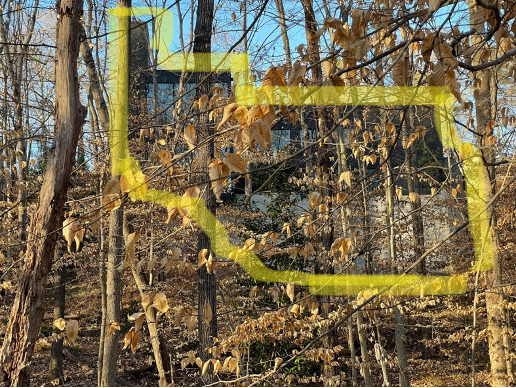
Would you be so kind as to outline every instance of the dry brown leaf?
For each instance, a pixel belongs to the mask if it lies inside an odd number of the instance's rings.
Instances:
[[[234,372],[236,370],[238,363],[237,359],[233,358],[231,358],[228,363],[229,369],[230,372]]]
[[[403,55],[394,65],[392,71],[392,77],[396,85],[401,86],[407,86],[408,84],[409,59],[407,55]]]
[[[272,139],[272,135],[269,123],[263,119],[258,119],[252,123],[249,129],[250,131],[251,139],[255,141],[261,148],[262,152],[269,148],[271,144]]]
[[[163,314],[167,312],[169,309],[167,298],[165,294],[161,292],[160,292],[155,295],[153,302],[152,307],[156,308],[159,312]]]
[[[189,149],[191,149],[195,148],[196,140],[196,132],[194,126],[190,124],[185,128],[183,136],[189,147]]]
[[[285,232],[290,239],[291,236],[291,224],[289,223],[284,223],[283,226],[281,233]]]
[[[141,334],[133,328],[132,328],[130,332],[131,334],[131,350],[134,354],[136,352],[137,346],[141,338]]]
[[[236,103],[231,103],[224,108],[223,116],[221,122],[218,124],[217,129],[219,131],[220,127],[230,120],[233,115],[234,112],[238,109],[239,105]]]
[[[152,291],[145,293],[142,299],[142,305],[145,312],[152,304],[153,304],[155,295],[157,294],[157,291]]]
[[[205,94],[204,94],[199,98],[198,105],[200,110],[205,109],[208,103],[209,99],[209,97]]]
[[[288,85],[288,86],[297,85],[298,85],[300,81],[304,76],[306,72],[307,68],[306,65],[302,65],[300,61],[296,60],[289,74]]]
[[[339,183],[344,182],[345,182],[348,187],[352,187],[351,186],[352,173],[349,170],[342,173],[339,178]]]
[[[166,165],[172,162],[172,157],[169,151],[167,150],[161,150],[158,155],[159,158],[162,165]]]
[[[247,171],[247,163],[240,155],[236,153],[232,153],[228,152],[229,153],[226,153],[223,162],[228,166],[230,170],[237,172],[244,173]]]
[[[124,350],[131,345],[133,333],[135,332],[135,328],[131,328],[129,332],[125,335],[124,340],[124,345],[123,350]]]
[[[206,303],[205,308],[204,317],[204,321],[208,324],[210,324],[211,321],[213,316],[212,310],[210,304],[211,303]]]
[[[145,317],[145,313],[141,312],[138,312],[128,316],[128,321],[134,321],[135,323],[135,330],[138,331],[142,328]]]
[[[168,214],[166,222],[166,224],[169,224],[175,217],[179,212],[177,208],[169,208],[168,210]]]
[[[243,106],[239,106],[234,112],[234,115],[235,117],[241,125],[245,125],[247,123],[248,117],[248,112],[249,114],[247,107]]]
[[[114,334],[116,330],[117,331],[120,331],[120,325],[118,322],[114,321],[112,321],[109,326],[108,328],[108,332],[105,337],[107,339],[109,336]]]
[[[119,199],[121,191],[119,177],[112,177],[106,184],[103,190],[102,197],[102,204],[104,208],[108,211],[116,209],[121,206],[121,200]]]
[[[126,247],[126,253],[125,260],[127,263],[131,268],[134,264],[136,257],[136,243],[140,237],[141,236],[141,232],[136,232],[132,233],[127,236]]]
[[[321,203],[322,199],[322,197],[321,193],[317,192],[311,192],[308,196],[309,206],[310,204],[311,209],[315,210],[317,206]]]

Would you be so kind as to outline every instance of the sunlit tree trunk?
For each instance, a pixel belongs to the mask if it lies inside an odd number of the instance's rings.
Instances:
[[[30,382],[30,362],[44,313],[45,299],[45,287],[47,275],[51,268],[56,239],[56,231],[61,225],[61,218],[72,168],[75,157],[77,143],[86,112],[79,99],[79,87],[77,71],[77,59],[79,52],[79,36],[83,2],[79,0],[61,0],[57,9],[59,17],[57,25],[56,74],[56,134],[54,150],[47,166],[36,209],[33,213],[28,231],[28,240],[24,265],[18,284],[16,296],[7,327],[6,334],[0,356],[0,380],[11,386],[28,386]]]
[[[496,229],[497,219],[494,207],[488,207],[487,212],[491,226],[490,230],[493,243],[493,268],[486,275],[488,288],[486,292],[487,326],[487,335],[489,346],[489,354],[491,366],[491,386],[508,386],[507,360],[506,356],[507,350],[504,343],[505,315],[503,306],[504,296],[496,287],[502,283],[502,261],[500,255],[500,238]],[[476,127],[476,133],[480,134],[478,140],[484,161],[491,164],[495,161],[495,152],[489,141],[494,125],[490,126],[493,105],[492,96],[492,70],[488,68],[473,74],[477,88],[475,95]],[[470,22],[471,28],[480,33],[472,38],[472,44],[476,45],[478,52],[473,58],[473,66],[482,63],[481,53],[483,49],[483,33],[485,33],[485,21],[483,9],[472,0],[469,3]],[[496,175],[495,165],[484,166],[484,185],[486,202],[490,202],[496,192]]]

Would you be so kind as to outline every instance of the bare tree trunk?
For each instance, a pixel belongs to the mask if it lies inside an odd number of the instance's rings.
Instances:
[[[51,382],[58,379],[60,384],[64,384],[63,361],[63,338],[61,338],[53,342],[52,341],[50,361],[48,380]],[[54,295],[55,295],[54,306],[54,320],[65,317],[65,292],[66,270],[66,266],[62,265],[57,271]],[[54,328],[54,332],[59,333],[60,329]],[[56,249],[56,253],[58,253],[59,249]]]
[[[486,274],[488,288],[486,292],[487,326],[487,334],[489,346],[489,354],[491,365],[491,386],[508,386],[508,379],[507,360],[506,356],[507,350],[504,343],[504,331],[506,327],[504,307],[504,294],[496,287],[502,284],[502,261],[499,254],[500,250],[500,241],[498,232],[496,229],[497,219],[494,207],[488,207],[487,212],[491,228],[490,232],[493,242],[493,269]],[[476,132],[480,134],[478,138],[480,148],[485,162],[492,164],[495,160],[495,151],[489,143],[489,138],[492,134],[492,127],[488,125],[491,119],[493,104],[491,92],[492,84],[492,70],[489,68],[473,74],[478,88],[475,94]],[[478,52],[473,59],[473,65],[477,65],[482,62],[480,53],[484,46],[481,33],[485,31],[484,20],[481,16],[483,12],[476,12],[478,7],[474,1],[469,0],[470,26],[479,32],[472,40],[472,44],[478,46]],[[496,167],[492,165],[488,167],[484,166],[484,184],[485,200],[488,204],[496,192]]]
[[[283,43],[283,46],[286,58],[286,65],[285,67],[289,72],[292,68],[291,58],[290,51],[290,47],[288,33],[286,22],[285,13],[283,4],[283,0],[275,0],[281,30],[281,34]]]
[[[109,221],[108,253],[106,267],[106,314],[105,321],[108,326],[112,322],[120,322],[120,275],[118,267],[122,259],[124,242],[123,241],[123,208],[121,207],[111,211]],[[104,340],[103,360],[102,371],[101,386],[115,386],[117,371],[119,331],[116,331]]]
[[[208,273],[205,265],[198,270],[198,319],[199,341],[199,355],[203,363],[211,358],[207,350],[213,345],[213,340],[217,335],[216,290],[216,277],[214,273]],[[214,0],[202,0],[198,3],[194,42],[194,53],[211,53],[211,39],[213,24]],[[207,181],[209,160],[214,157],[214,141],[209,141],[198,149],[198,164],[201,174],[198,179],[201,182]],[[208,112],[202,112],[199,117],[199,142],[203,141],[214,134],[213,126],[209,125]],[[215,199],[209,183],[205,183],[201,188],[201,197],[204,201],[208,210],[215,215],[216,209]],[[197,250],[211,249],[210,238],[200,229],[198,237]],[[204,94],[209,95],[211,80],[200,85],[196,93],[196,100]],[[205,381],[209,382],[213,381],[214,377],[210,367],[205,377]],[[202,59],[196,58],[196,66],[206,67],[207,63],[203,63]],[[208,321],[205,313],[210,308],[213,317]],[[207,73],[199,73],[199,81],[205,77]]]
[[[24,268],[19,280],[16,296],[7,327],[6,334],[0,356],[0,380],[11,386],[28,386],[30,382],[30,372],[29,365],[44,313],[46,277],[51,268],[56,239],[55,230],[60,227],[62,212],[75,156],[77,143],[86,112],[79,99],[79,88],[77,70],[77,59],[79,52],[79,35],[83,4],[82,0],[61,0],[58,9],[56,64],[56,130],[55,149],[49,161],[40,193],[37,207],[31,218]]]
[[[318,262],[316,266],[315,273],[323,273],[327,274],[334,273],[334,269],[331,263],[330,250],[333,240],[333,223],[329,214],[331,213],[331,203],[326,203],[328,211],[322,214],[318,214],[319,217],[316,249],[317,251]],[[322,68],[320,64],[320,49],[318,40],[315,36],[317,29],[317,23],[313,7],[312,0],[302,0],[303,7],[305,18],[305,30],[308,44],[307,51],[312,66],[312,84],[317,85],[322,85]],[[330,181],[330,163],[329,147],[323,142],[317,151],[316,174],[320,182],[326,182]],[[324,361],[323,372],[325,381],[325,385],[340,385],[340,369],[338,365],[334,365],[333,360],[328,359]],[[318,120],[318,133],[319,139],[323,138],[328,132],[327,121],[327,111],[323,106],[315,109]],[[335,329],[323,339],[325,349],[332,349],[336,344],[338,340],[337,331]],[[331,198],[332,194],[331,189],[324,188],[320,191],[324,202],[326,202],[326,198]],[[330,307],[331,296],[320,296],[319,298],[323,305],[327,302]],[[323,316],[328,317],[329,309],[323,312]]]
[[[99,229],[99,255],[100,259],[99,266],[99,276],[101,291],[101,306],[102,310],[101,315],[101,331],[100,335],[97,368],[97,382],[98,386],[101,386],[102,380],[102,375],[104,360],[104,343],[106,334],[106,330],[109,324],[106,317],[107,307],[107,291],[106,286],[107,282],[106,263],[106,256],[104,251],[105,239],[105,234],[103,229],[102,220],[100,220],[101,226]]]
[[[405,346],[405,334],[404,319],[399,308],[397,306],[395,309],[395,331],[396,349],[398,361],[399,371],[399,387],[406,387],[410,386],[410,383],[408,369],[407,354]]]

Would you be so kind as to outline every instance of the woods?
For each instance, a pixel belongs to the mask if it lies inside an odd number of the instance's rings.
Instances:
[[[137,1],[58,0],[55,4],[4,0],[0,5],[0,385],[15,386],[513,386],[516,357],[516,271],[514,255],[516,219],[514,82],[516,78],[516,15],[513,1],[365,0],[350,3],[339,0]]]

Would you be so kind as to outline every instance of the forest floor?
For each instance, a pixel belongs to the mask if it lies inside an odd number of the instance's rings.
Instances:
[[[82,272],[81,281],[68,288],[66,303],[66,313],[78,315],[80,324],[79,337],[75,346],[68,345],[64,346],[73,356],[73,360],[65,354],[64,360],[65,386],[97,386],[97,360],[100,332],[99,328],[101,305],[99,285],[94,273],[86,280]],[[471,375],[470,362],[464,359],[463,352],[448,351],[443,353],[434,349],[432,360],[421,360],[421,355],[416,338],[411,338],[410,330],[407,335],[410,380],[412,386],[467,386],[471,384]],[[123,335],[129,330],[123,323],[120,338],[120,351],[118,376],[121,378],[120,385],[124,384],[136,386],[156,386],[158,381],[157,372],[151,367],[153,358],[151,345],[145,336],[134,355],[129,349],[123,350]],[[31,385],[36,386],[53,386],[47,379],[50,355],[50,349],[44,349],[35,353],[32,362],[32,376]],[[189,366],[181,371],[181,354],[174,362],[174,384],[180,386],[196,386],[203,385],[197,366]],[[485,350],[479,349],[477,355],[477,386],[488,386],[488,360]],[[123,314],[127,314],[136,299],[137,290],[127,277],[123,291]],[[379,364],[373,359],[372,364],[372,373],[374,384],[381,387],[383,381]],[[179,326],[164,331],[171,349],[178,340]],[[392,365],[388,368],[390,385],[396,386],[398,381],[396,369]],[[0,321],[4,329],[7,319],[7,309],[4,304],[0,312]],[[51,331],[52,319],[45,319],[41,329],[42,333]],[[50,303],[52,298],[48,297],[49,304],[45,316],[51,316],[52,310]],[[234,376],[221,374],[221,380],[232,380]],[[282,385],[288,385],[288,380],[280,380]],[[300,382],[294,381],[290,385],[296,385]],[[359,384],[364,385],[360,377]],[[320,385],[316,383],[309,385]]]

